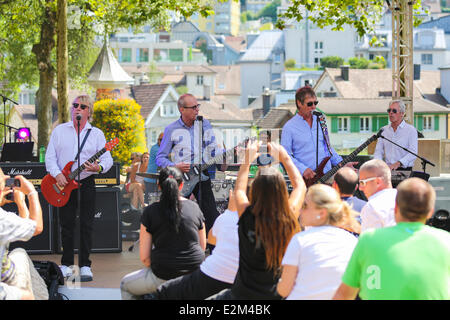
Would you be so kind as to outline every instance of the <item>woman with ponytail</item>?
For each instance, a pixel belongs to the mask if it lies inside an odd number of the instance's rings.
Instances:
[[[341,200],[337,190],[323,184],[316,184],[309,188],[300,215],[300,224],[304,230],[293,237],[288,246],[282,262],[283,270],[277,290],[280,295],[290,300],[310,300],[314,299],[323,300],[331,299],[341,282],[341,278],[357,242],[356,235],[360,233],[360,224],[354,219],[358,213],[352,210],[346,202]]]
[[[189,273],[197,269],[205,257],[204,252],[206,245],[206,237],[204,221],[204,216],[196,203],[182,197],[180,191],[183,185],[182,173],[176,167],[168,167],[161,170],[159,174],[158,185],[161,191],[160,201],[152,204],[145,208],[142,216],[140,234],[140,258],[145,268],[127,275],[121,280],[121,287],[122,299],[138,299],[147,294],[153,293],[159,285],[166,281]]]

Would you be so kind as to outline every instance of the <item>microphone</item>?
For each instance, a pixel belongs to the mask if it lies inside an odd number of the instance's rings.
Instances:
[[[203,121],[203,116],[197,116],[196,120],[201,121]]]
[[[313,115],[320,116],[322,116],[322,113],[318,111],[313,111],[313,113],[312,111]]]
[[[81,120],[82,116],[79,114],[76,115],[76,120],[79,121]]]

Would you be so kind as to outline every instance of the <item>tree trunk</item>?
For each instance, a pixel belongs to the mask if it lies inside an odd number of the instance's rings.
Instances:
[[[57,17],[58,22],[57,25],[57,83],[58,105],[58,119],[60,123],[69,122],[68,97],[68,58],[67,35],[67,0],[58,0]]]
[[[51,54],[52,50],[55,46],[55,42],[54,38],[55,34],[55,28],[56,18],[55,13],[48,4],[52,1],[47,0],[47,5],[44,11],[44,18],[41,26],[40,41],[38,44],[33,45],[32,51],[35,55],[39,72],[39,91],[37,96],[39,108],[38,117],[38,148],[42,146],[47,147],[50,135],[52,123],[52,88],[54,83],[55,71],[51,61]]]

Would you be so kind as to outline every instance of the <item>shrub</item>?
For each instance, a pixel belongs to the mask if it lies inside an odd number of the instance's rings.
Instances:
[[[291,69],[295,67],[296,65],[296,61],[293,59],[289,59],[285,61],[285,65],[284,63],[286,69]]]
[[[356,69],[366,69],[369,67],[370,61],[364,58],[359,58],[355,57],[353,58],[349,58],[348,61],[351,68]]]
[[[338,68],[344,63],[344,59],[340,57],[336,56],[328,56],[320,59],[320,65],[324,68]]]
[[[132,99],[120,99],[116,100],[107,99],[94,102],[94,111],[92,124],[100,129],[104,132],[107,141],[115,138],[119,138],[119,143],[111,152],[114,161],[119,161],[122,165],[128,165],[131,163],[130,156],[132,152],[143,152],[147,151],[145,134],[144,121],[140,113],[141,107]]]

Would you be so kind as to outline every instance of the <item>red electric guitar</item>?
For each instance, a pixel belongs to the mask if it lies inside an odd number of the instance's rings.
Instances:
[[[85,168],[85,162],[78,168],[75,171],[71,172],[71,168],[74,162],[75,161],[71,161],[67,163],[62,171],[63,175],[67,178],[68,184],[64,188],[60,188],[57,184],[55,178],[49,174],[44,177],[41,183],[41,190],[44,197],[48,203],[56,207],[61,207],[65,205],[68,201],[70,197],[72,190],[77,189],[79,185],[75,180],[79,172],[81,173]],[[103,154],[108,151],[110,151],[119,143],[119,139],[116,138],[106,143],[104,148],[103,148],[90,158],[86,161],[91,163],[95,161]]]

